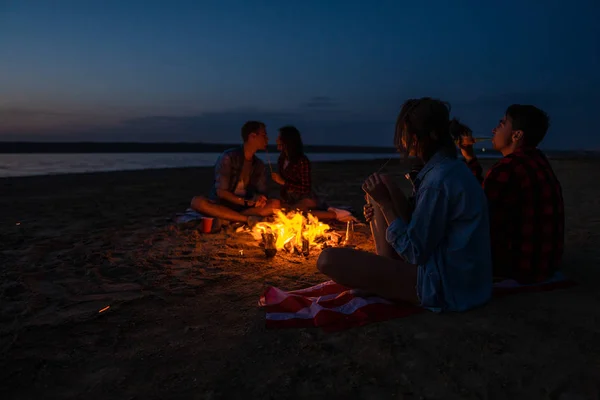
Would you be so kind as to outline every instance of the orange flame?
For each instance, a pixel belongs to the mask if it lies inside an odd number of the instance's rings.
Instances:
[[[324,236],[326,232],[331,226],[321,222],[310,213],[305,218],[301,213],[293,211],[285,214],[280,210],[275,213],[275,218],[273,222],[261,222],[256,224],[250,233],[256,240],[260,241],[263,233],[273,233],[276,238],[275,247],[279,250],[283,249],[286,245],[291,242],[290,252],[295,247],[301,248],[303,238],[309,242],[309,246],[317,246],[315,240],[320,236]]]

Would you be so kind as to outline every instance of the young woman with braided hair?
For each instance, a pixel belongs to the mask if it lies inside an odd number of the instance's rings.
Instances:
[[[485,196],[480,186],[464,163],[457,159],[455,145],[450,133],[449,105],[433,98],[409,99],[404,103],[397,120],[394,144],[403,154],[415,156],[425,164],[415,178],[415,203],[413,208],[406,197],[387,176],[373,174],[363,184],[370,206],[366,207],[372,221],[372,233],[375,241],[377,254],[345,248],[328,248],[322,252],[317,263],[319,270],[340,284],[369,292],[391,300],[408,301],[434,311],[463,311],[484,304],[492,297],[492,273],[488,211]]]

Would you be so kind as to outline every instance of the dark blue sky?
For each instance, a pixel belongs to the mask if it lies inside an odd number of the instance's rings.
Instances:
[[[472,126],[477,133],[488,135],[509,104],[517,102],[535,103],[551,114],[552,126],[543,148],[600,148],[594,117],[600,112],[600,23],[600,6],[594,1],[433,1],[426,2],[305,0],[301,2],[233,0],[209,1],[154,1],[112,0],[96,1],[0,0],[0,140],[27,140],[238,141],[240,125],[247,119],[264,119],[273,139],[279,126],[291,123],[301,128],[306,144],[391,144],[395,119],[403,100],[416,96],[435,96],[451,102],[453,114]]]

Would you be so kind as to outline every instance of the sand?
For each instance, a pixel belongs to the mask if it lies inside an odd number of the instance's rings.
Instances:
[[[211,169],[197,168],[1,179],[0,205],[0,395],[2,399],[64,398],[111,399],[359,398],[456,399],[555,398],[559,399],[598,398],[600,391],[600,297],[598,293],[600,160],[552,160],[564,188],[567,220],[565,271],[582,284],[565,290],[509,296],[467,313],[438,315],[426,313],[328,335],[316,329],[265,330],[264,311],[257,307],[258,298],[269,284],[293,290],[326,280],[315,268],[316,253],[307,259],[286,255],[268,261],[249,235],[230,233],[202,236],[194,226],[175,227],[168,219],[187,207],[192,196],[206,192],[211,182]],[[334,204],[350,204],[359,212],[363,203],[360,187],[363,178],[381,165],[381,161],[343,163],[319,163],[314,165],[316,188]],[[373,249],[364,228],[358,235],[360,248]],[[385,169],[401,178],[404,171],[396,161]]]

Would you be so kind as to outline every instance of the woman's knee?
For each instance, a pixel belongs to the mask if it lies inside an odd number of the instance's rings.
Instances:
[[[192,208],[198,210],[203,208],[203,207],[208,201],[205,197],[201,196],[197,196],[193,197],[190,204]]]
[[[301,208],[307,211],[311,209],[313,209],[317,207],[317,203],[314,199],[310,198],[304,198],[306,199],[302,199],[298,204],[299,208]]]

